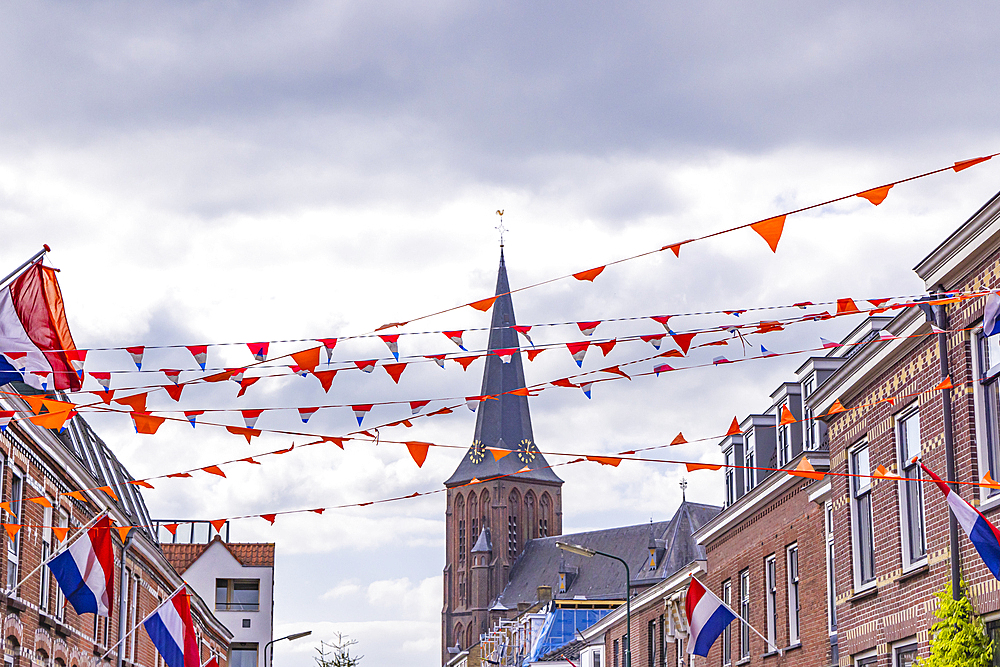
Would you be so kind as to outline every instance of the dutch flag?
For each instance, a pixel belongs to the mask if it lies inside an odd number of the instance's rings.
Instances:
[[[169,667],[201,667],[197,638],[195,634],[186,587],[182,587],[162,604],[143,624],[154,645]]]
[[[988,521],[984,515],[963,499],[921,462],[921,467],[945,495],[950,509],[976,549],[982,559],[994,577],[1000,580],[1000,531]]]
[[[688,644],[687,653],[707,657],[710,648],[730,623],[739,617],[716,596],[705,588],[696,578],[692,577],[686,597],[686,614],[688,622],[690,638]]]
[[[78,614],[89,613],[110,617],[112,606],[113,576],[114,557],[110,532],[111,528],[110,519],[105,515],[90,529],[74,541],[71,546],[48,562],[48,566],[65,596]]]

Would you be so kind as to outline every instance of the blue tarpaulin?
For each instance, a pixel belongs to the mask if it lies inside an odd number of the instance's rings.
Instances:
[[[582,631],[591,626],[613,610],[609,609],[590,609],[558,608],[549,614],[541,631],[541,635],[525,664],[538,660],[545,655],[568,644],[576,639],[576,630]]]

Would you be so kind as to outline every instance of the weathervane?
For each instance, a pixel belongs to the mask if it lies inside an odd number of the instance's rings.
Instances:
[[[686,502],[686,489],[688,485],[686,478],[682,478],[679,484],[682,491],[682,502]]]
[[[503,218],[504,210],[497,210],[496,213],[500,218],[500,222],[495,228],[498,230],[500,238],[500,243],[501,249],[504,245],[504,233],[507,231],[503,223]]]

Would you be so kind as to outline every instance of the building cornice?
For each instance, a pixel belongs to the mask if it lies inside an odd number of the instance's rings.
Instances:
[[[916,265],[913,269],[929,289],[935,285],[942,284],[948,289],[957,272],[964,266],[977,263],[996,250],[996,243],[989,243],[1000,234],[1000,193],[996,194],[941,244]]]

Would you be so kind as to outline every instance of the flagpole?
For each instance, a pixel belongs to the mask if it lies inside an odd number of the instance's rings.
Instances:
[[[152,610],[148,615],[134,625],[126,634],[121,636],[117,642],[109,648],[107,652],[98,660],[103,661],[109,654],[121,645],[124,640],[132,634],[147,620],[157,613],[159,609],[175,595],[185,587],[187,583],[183,583],[167,596],[163,602]]]
[[[751,630],[764,641],[772,650],[783,656],[783,650],[774,645],[771,641],[761,633],[746,619],[739,614],[713,592],[703,585],[702,586],[703,590],[709,595],[718,600],[719,604],[729,610],[735,617],[739,619]],[[695,579],[693,571],[690,575],[692,579]],[[693,649],[693,644],[688,645]]]
[[[81,527],[68,539],[63,542],[60,548],[27,575],[12,589],[5,591],[8,593],[14,593],[27,581],[44,566],[66,550],[81,534],[107,514],[108,510],[104,510],[97,515]]]
[[[42,257],[48,252],[50,251],[50,247],[46,244],[44,244],[42,249],[1,280],[0,281],[0,285],[4,284],[9,280],[21,272],[25,268]]]

